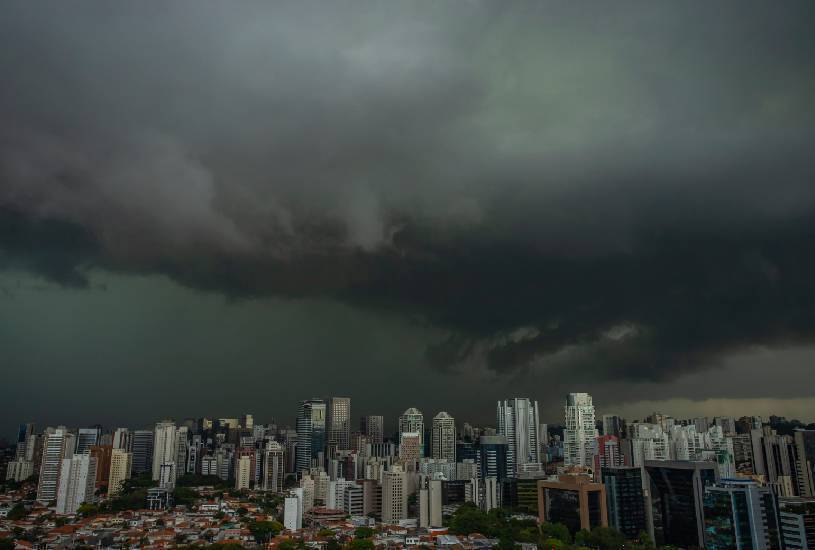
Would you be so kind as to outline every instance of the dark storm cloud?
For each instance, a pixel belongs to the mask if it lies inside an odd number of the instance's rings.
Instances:
[[[7,85],[0,87],[0,247],[6,259],[67,284],[82,284],[82,267],[167,274],[187,285],[237,296],[328,296],[366,307],[391,310],[448,331],[450,337],[427,351],[428,360],[444,368],[484,366],[495,371],[536,368],[562,374],[578,363],[599,377],[661,380],[713,364],[724,354],[752,345],[804,344],[815,339],[812,245],[815,216],[812,147],[815,137],[814,17],[812,3],[559,4],[537,2],[392,4],[362,2],[150,5],[87,2],[79,5],[11,3],[0,20],[0,68]]]

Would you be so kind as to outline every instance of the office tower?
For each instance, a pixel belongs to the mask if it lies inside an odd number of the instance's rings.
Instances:
[[[326,423],[326,429],[327,443],[332,452],[339,450],[350,450],[350,426],[351,402],[350,398],[344,397],[331,397],[327,400]]]
[[[483,481],[488,477],[492,477],[496,479],[498,483],[502,483],[506,478],[514,476],[516,472],[512,471],[507,457],[509,452],[509,447],[506,437],[502,435],[491,435],[493,436],[482,435],[479,439],[479,444],[478,448],[480,469],[480,476]]]
[[[75,437],[63,427],[54,429],[50,428],[43,434],[44,438],[38,483],[37,500],[43,503],[47,503],[57,498],[57,491],[63,459],[72,457],[75,446]]]
[[[422,485],[419,491],[419,527],[425,528],[438,527],[442,527],[442,481],[425,477],[422,480]]]
[[[78,432],[76,439],[75,455],[89,452],[90,447],[98,444],[99,437],[101,434],[101,429],[97,428],[80,428]]]
[[[815,549],[815,499],[798,497],[779,497],[779,515],[782,541],[784,550],[810,550]]]
[[[564,465],[569,466],[591,467],[595,441],[597,434],[595,422],[595,412],[591,396],[586,393],[570,393],[567,397],[567,402],[565,410],[564,451]]]
[[[18,482],[25,481],[34,474],[34,462],[23,458],[18,458],[7,463],[7,467],[5,479]]]
[[[137,430],[133,432],[131,440],[131,447],[133,456],[132,461],[132,473],[137,476],[146,473],[151,472],[153,459],[154,432],[147,430]]]
[[[177,446],[176,442],[177,430],[175,423],[171,421],[163,421],[156,424],[154,435],[153,449],[152,478],[155,481],[159,481],[159,487],[168,489],[172,489],[175,483],[176,475]]]
[[[56,510],[58,514],[74,514],[82,503],[91,503],[96,500],[94,495],[96,475],[96,459],[88,454],[88,453],[74,455],[70,458],[64,458],[61,465],[57,498]]]
[[[131,451],[132,440],[131,442],[132,435],[130,431],[126,428],[117,428],[114,432],[113,436],[112,445],[114,449],[118,449],[126,451]]]
[[[760,550],[776,550],[781,548],[781,542],[775,497],[769,488],[760,486],[752,480],[737,481],[727,480],[715,485],[704,487],[704,524],[706,548],[713,549]]]
[[[798,494],[803,497],[815,497],[815,430],[796,429],[793,436],[796,449],[797,460],[796,465],[796,472],[798,480]]]
[[[384,431],[383,424],[383,417],[378,415],[361,416],[360,430],[362,434],[366,436],[369,443],[374,444],[382,444]]]
[[[401,442],[399,448],[399,456],[400,460],[408,470],[415,471],[417,463],[421,456],[421,435],[417,432],[403,432],[401,435]]]
[[[590,530],[596,527],[608,527],[608,521],[605,490],[602,483],[594,483],[588,475],[560,475],[557,480],[538,480],[538,498],[539,522],[563,523],[572,534],[582,529]]]
[[[302,529],[302,523],[304,510],[303,501],[303,490],[300,488],[295,488],[290,492],[290,496],[286,497],[284,501],[284,527],[290,531],[296,531]]]
[[[313,459],[317,459],[318,464],[321,464],[324,456],[326,428],[326,403],[321,399],[314,398],[300,402],[297,420],[296,472],[310,471]]]
[[[240,419],[240,427],[246,430],[253,430],[254,425],[253,414],[243,414]]]
[[[604,467],[601,471],[601,479],[605,486],[608,517],[609,526],[614,528],[623,534],[627,539],[632,540],[636,539],[642,531],[647,531],[647,522],[645,494],[643,488],[642,469],[638,467]]]
[[[96,477],[95,484],[96,488],[108,487],[112,452],[112,447],[107,445],[97,445],[90,447],[89,454],[96,459]]]
[[[439,459],[446,459],[455,463],[456,439],[455,419],[443,410],[433,418],[432,425],[431,454],[432,458]]]
[[[704,487],[716,482],[716,464],[711,462],[677,461],[646,461],[645,465],[651,496],[654,536],[658,546],[671,545],[684,548],[704,546],[704,530],[703,507]]]
[[[618,438],[622,438],[623,433],[624,421],[620,416],[614,415],[603,415],[602,417],[603,435],[609,436],[610,435]]]
[[[394,465],[391,470],[384,472],[382,482],[382,522],[388,524],[398,524],[400,520],[407,518],[407,502],[408,498],[407,475],[400,465]]]
[[[131,477],[133,454],[122,449],[114,448],[111,453],[108,486],[108,496],[113,496],[118,494],[121,490],[123,482]]]
[[[252,469],[251,471],[252,462],[251,457],[247,455],[237,457],[235,473],[235,490],[249,489],[252,478]]]
[[[538,433],[540,424],[539,419],[538,403],[527,398],[514,398],[509,400],[499,401],[497,405],[497,416],[498,434],[506,439],[507,447],[507,474],[513,476],[522,469],[523,464],[535,464],[540,463]]]
[[[409,408],[398,418],[398,434],[400,447],[402,444],[402,434],[407,433],[413,434],[418,432],[420,441],[419,457],[425,456],[424,447],[424,440],[425,442],[423,415],[417,408]]]
[[[263,451],[262,460],[261,486],[264,491],[269,491],[278,492],[283,491],[285,476],[284,447],[276,441],[269,441]]]

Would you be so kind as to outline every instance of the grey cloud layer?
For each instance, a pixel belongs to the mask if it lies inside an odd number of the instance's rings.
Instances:
[[[601,377],[661,380],[715,363],[722,354],[756,344],[775,345],[810,342],[815,334],[814,264],[810,257],[815,209],[812,151],[815,134],[814,7],[802,3],[564,4],[533,2],[381,3],[133,4],[34,4],[10,3],[0,21],[0,68],[9,86],[0,86],[0,258],[70,284],[82,284],[82,266],[168,274],[184,284],[234,295],[332,296],[360,306],[392,309],[449,331],[450,338],[428,350],[428,360],[445,368],[482,364],[492,369],[535,368],[566,374],[573,364],[589,365]]]

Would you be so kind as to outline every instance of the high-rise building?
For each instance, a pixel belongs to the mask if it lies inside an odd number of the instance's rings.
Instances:
[[[252,463],[251,457],[247,455],[237,457],[235,473],[235,490],[249,489],[252,478],[252,473],[251,469]]]
[[[283,491],[285,476],[284,447],[276,441],[269,441],[263,451],[262,460],[261,486],[264,491],[271,491],[278,492]]]
[[[350,450],[351,399],[347,397],[331,397],[327,400],[326,423],[326,432],[328,445],[333,454],[337,450]]]
[[[34,423],[25,423],[19,425],[17,440],[16,452],[15,457],[19,459],[30,460],[32,459],[26,456],[28,445],[34,433]]]
[[[290,531],[296,531],[301,529],[304,511],[303,499],[304,497],[302,488],[295,488],[290,492],[290,496],[286,497],[284,501],[284,527]]]
[[[567,397],[567,403],[565,409],[564,450],[564,465],[571,466],[593,467],[592,460],[597,432],[595,420],[595,411],[591,396],[586,393],[570,393]]]
[[[598,436],[596,443],[596,447],[597,451],[593,457],[593,466],[596,480],[600,480],[600,470],[603,468],[619,467],[624,465],[624,458],[621,452],[618,437],[611,435]]]
[[[361,416],[360,430],[362,434],[366,436],[368,443],[375,444],[382,444],[384,431],[383,426],[383,417],[377,415]]]
[[[432,425],[431,454],[432,458],[439,459],[446,459],[451,462],[455,462],[456,454],[456,428],[454,418],[444,411],[441,411],[433,418]]]
[[[723,433],[728,435],[736,433],[736,426],[735,419],[732,417],[723,416],[713,417],[713,424],[722,428]]]
[[[794,441],[796,448],[797,461],[796,468],[798,483],[798,494],[803,497],[815,497],[815,430],[796,429],[794,433]]]
[[[421,481],[422,485],[419,491],[419,528],[442,527],[442,481],[437,479],[432,479],[428,477],[424,477]]]
[[[524,464],[536,464],[541,462],[539,440],[539,414],[538,403],[527,398],[514,398],[509,400],[499,401],[497,405],[497,413],[498,435],[505,437],[507,445],[507,472],[509,476],[514,476],[523,469]]]
[[[420,434],[417,432],[403,432],[401,435],[401,442],[399,448],[399,456],[400,460],[404,465],[406,469],[413,471],[416,469],[416,465],[420,458],[421,454],[421,443]]]
[[[89,454],[95,458],[96,458],[96,478],[95,482],[96,488],[100,488],[107,487],[109,482],[109,475],[111,463],[111,459],[112,447],[108,445],[97,445],[90,447]]]
[[[509,445],[505,436],[501,435],[483,435],[479,437],[478,455],[479,457],[478,462],[480,466],[480,478],[483,480],[489,477],[495,478],[498,483],[502,483],[506,478],[514,476],[515,472],[511,470],[507,457]]]
[[[78,434],[76,438],[76,443],[75,454],[88,453],[91,447],[98,445],[101,432],[101,428],[82,428],[78,430]]]
[[[649,479],[652,509],[654,537],[658,546],[676,546],[681,548],[704,547],[704,511],[703,506],[704,488],[715,483],[717,471],[716,464],[712,462],[680,461],[645,461],[645,469]]]
[[[299,408],[297,419],[297,427],[296,468],[297,472],[309,471],[315,458],[320,464],[324,458],[326,427],[326,403],[321,399],[313,398],[301,402]]]
[[[620,416],[614,415],[602,415],[603,435],[608,436],[614,436],[621,439],[623,435],[624,421]]]
[[[704,487],[704,533],[706,548],[711,549],[760,550],[777,550],[781,548],[781,539],[775,497],[768,487],[761,486],[751,480],[727,480],[715,485]]]
[[[573,534],[582,529],[590,530],[596,527],[604,527],[608,526],[605,489],[603,483],[594,483],[588,475],[560,475],[557,480],[538,480],[539,516],[540,522],[563,523]]]
[[[400,465],[394,465],[391,470],[384,472],[382,483],[382,522],[388,524],[398,524],[400,520],[407,518],[407,504],[408,496],[407,475]]]
[[[815,499],[799,497],[779,497],[779,511],[782,542],[784,550],[810,550],[815,549]]]
[[[601,471],[602,482],[605,486],[609,526],[614,528],[620,532],[628,539],[633,540],[637,538],[642,531],[647,531],[648,526],[647,522],[645,494],[643,490],[642,469],[638,467],[603,467]]]
[[[114,448],[111,453],[108,486],[108,496],[113,496],[118,494],[121,490],[122,483],[131,477],[132,465],[132,459],[133,455],[125,450],[118,448]]]
[[[4,479],[18,482],[25,481],[34,474],[34,462],[23,458],[18,458],[7,463],[6,477]]]
[[[399,444],[402,445],[402,440],[403,434],[408,433],[419,433],[420,449],[420,457],[425,456],[424,449],[424,427],[423,414],[417,408],[409,408],[398,418],[398,424]]]
[[[137,430],[132,433],[131,446],[133,456],[132,463],[132,473],[137,476],[146,473],[151,472],[153,460],[153,446],[155,434],[149,430]]]
[[[87,453],[82,453],[62,460],[57,496],[56,510],[58,514],[74,514],[82,503],[91,503],[95,502],[96,459]]]
[[[118,449],[126,451],[131,451],[132,445],[132,433],[126,428],[117,428],[113,434],[112,445],[114,449]]]
[[[156,424],[154,436],[153,451],[152,474],[152,479],[159,482],[159,487],[167,489],[171,489],[175,486],[176,472],[176,465],[178,448],[177,445],[177,428],[174,422],[170,421],[163,421]]]
[[[64,459],[72,457],[75,447],[75,437],[62,426],[55,429],[50,428],[44,433],[44,437],[38,482],[37,501],[47,503],[57,498],[57,490],[60,478],[60,474]]]

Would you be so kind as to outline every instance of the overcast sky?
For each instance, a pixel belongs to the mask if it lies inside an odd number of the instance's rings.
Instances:
[[[298,399],[331,394],[351,395],[355,414],[395,414],[413,405],[431,416],[444,408],[460,421],[493,423],[495,399],[526,395],[540,400],[546,421],[557,422],[567,391],[591,391],[600,412],[640,416],[658,408],[671,415],[781,413],[815,421],[815,258],[815,32],[815,3],[765,2],[364,2],[330,2],[6,2],[0,22],[0,410],[0,433],[10,433],[17,422],[146,425],[161,417],[253,414],[290,424]]]

